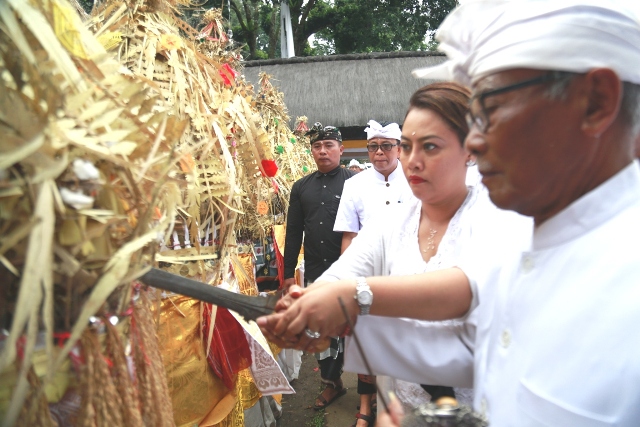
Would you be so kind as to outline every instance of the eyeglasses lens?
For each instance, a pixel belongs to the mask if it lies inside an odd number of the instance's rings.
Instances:
[[[384,151],[391,151],[393,147],[394,147],[398,144],[385,143],[378,145],[380,144],[373,144],[369,144],[368,143],[367,148],[369,152],[375,152],[379,149],[381,149]]]

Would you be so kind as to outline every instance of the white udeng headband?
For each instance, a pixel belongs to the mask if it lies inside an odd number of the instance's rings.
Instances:
[[[349,164],[348,167],[356,166],[361,169],[362,169],[365,167],[361,164],[360,164],[358,160],[354,159],[352,159]]]
[[[364,129],[367,134],[367,140],[378,137],[383,138],[388,138],[397,140],[401,140],[401,131],[397,123],[391,123],[384,127],[379,123],[374,120],[370,120],[368,123],[368,127]]]
[[[436,37],[440,42],[439,49],[447,55],[447,61],[437,66],[413,70],[413,76],[420,78],[454,80],[465,85],[471,85],[487,75],[512,68],[528,68],[546,70],[556,70],[582,73],[594,68],[609,68],[615,71],[623,81],[640,84],[640,6],[632,0],[518,0],[469,0],[452,12],[442,23]]]

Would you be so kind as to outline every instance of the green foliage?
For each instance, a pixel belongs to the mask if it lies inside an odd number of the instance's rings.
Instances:
[[[269,57],[267,53],[261,50],[256,50],[252,59],[258,60],[263,59],[269,59]]]
[[[287,0],[291,12],[293,37],[296,56],[310,56],[353,53],[384,52],[403,50],[431,50],[438,46],[431,36],[448,13],[459,3],[455,0]],[[230,0],[224,3],[223,17],[231,19],[234,41],[243,46],[244,59],[256,59],[275,58],[280,56],[280,0]],[[219,0],[205,0],[204,8],[220,6]],[[313,45],[308,41],[312,35]],[[79,0],[88,3],[94,0]]]
[[[403,50],[412,51],[429,49],[430,35],[439,25],[449,11],[458,4],[456,0],[381,0],[373,4],[368,0],[336,0],[335,7],[339,12],[340,19],[335,26],[323,30],[322,34],[323,38],[334,41],[336,54],[351,53],[384,52]]]
[[[312,419],[308,421],[307,422],[307,426],[310,427],[323,427],[325,424],[325,410],[323,409],[324,410],[316,411]]]
[[[332,55],[336,53],[335,45],[333,40],[323,38],[325,33],[321,32],[315,34],[315,38],[313,46],[307,45],[301,56],[321,56]]]

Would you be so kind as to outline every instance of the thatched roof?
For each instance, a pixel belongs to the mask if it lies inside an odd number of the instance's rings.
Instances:
[[[416,79],[410,74],[413,69],[444,62],[442,54],[435,52],[392,52],[383,53],[358,54],[251,61],[244,62],[244,74],[246,79],[257,86],[259,73],[265,72],[273,76],[271,81],[284,95],[284,100],[288,110],[292,126],[297,116],[307,116],[310,125],[318,121],[325,125],[334,125],[343,129],[343,137],[350,139],[360,139],[359,135],[344,135],[349,128],[364,135],[363,130],[369,119],[402,123],[411,93],[430,81]]]

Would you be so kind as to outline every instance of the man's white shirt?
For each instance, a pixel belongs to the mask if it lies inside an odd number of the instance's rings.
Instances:
[[[386,181],[384,176],[373,168],[369,168],[346,181],[344,187],[333,231],[342,232],[358,232],[371,217],[378,215],[386,208],[406,201],[414,197],[402,169],[400,161],[395,169],[390,175]]]
[[[640,253],[636,250],[640,235],[640,172],[634,163],[535,229],[529,242],[516,239],[499,251],[478,249],[477,264],[461,265],[477,293],[479,304],[461,328],[428,327],[416,321],[368,316],[360,317],[355,327],[374,374],[385,374],[412,381],[475,387],[474,408],[488,415],[491,426],[613,426],[636,427],[640,418],[640,323]],[[344,368],[352,372],[364,369],[360,354],[347,339]]]

